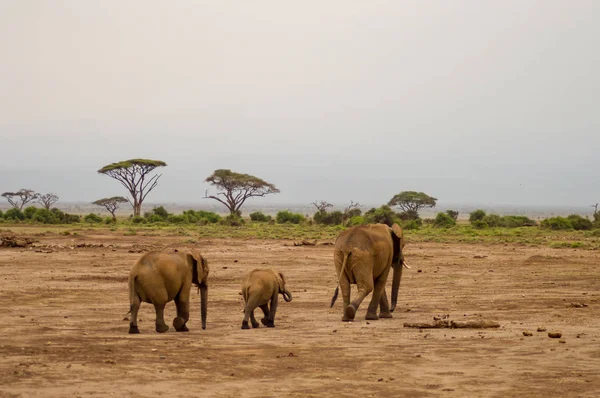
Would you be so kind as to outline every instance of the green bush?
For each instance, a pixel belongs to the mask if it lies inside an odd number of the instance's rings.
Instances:
[[[151,214],[147,215],[145,214],[144,218],[146,223],[157,223],[164,222],[167,221],[160,216],[155,214]]]
[[[222,218],[217,214],[213,212],[203,211],[187,210],[182,213],[188,218],[189,223],[196,223],[201,225],[205,225],[211,223],[215,223],[220,222]]]
[[[305,220],[305,218],[302,214],[298,213],[293,213],[289,211],[285,210],[287,211],[281,211],[277,213],[276,218],[277,223],[281,224],[288,223],[295,224],[299,224]]]
[[[478,229],[484,229],[489,227],[489,226],[486,221],[482,220],[475,220],[471,222],[472,227]]]
[[[532,220],[525,216],[503,216],[501,219],[502,226],[509,228],[515,228],[529,226],[535,226],[537,223],[533,220]]]
[[[413,210],[408,210],[401,212],[397,213],[397,217],[401,220],[404,221],[408,221],[420,219],[418,212]]]
[[[486,222],[487,223],[489,227],[501,227],[503,223],[502,221],[502,217],[498,215],[494,214],[490,214],[483,217],[482,221]]]
[[[131,218],[131,222],[135,224],[139,224],[146,223],[146,219],[144,217],[140,216],[134,216],[132,217]],[[159,215],[158,217],[160,217]]]
[[[52,208],[51,211],[59,224],[66,224],[77,223],[81,221],[81,217],[79,215],[75,215],[67,213],[64,212],[56,208]]]
[[[101,219],[103,218],[98,215],[93,213],[90,213],[84,217],[84,221],[90,223],[100,223],[104,220]]]
[[[470,213],[469,217],[469,221],[472,223],[475,221],[479,221],[483,220],[486,215],[486,212],[483,210],[479,209]]]
[[[7,220],[25,220],[25,215],[20,209],[12,208],[5,212],[4,217]]]
[[[456,221],[449,215],[446,213],[439,212],[436,216],[435,220],[434,221],[434,226],[444,228],[448,228],[453,226],[456,225]]]
[[[33,206],[30,206],[26,208],[25,209],[23,212],[25,219],[31,220],[38,209],[37,208]]]
[[[240,215],[231,214],[230,215],[226,217],[221,219],[220,224],[229,226],[236,227],[242,226],[245,222],[242,217],[238,216]]]
[[[365,224],[365,219],[363,216],[357,215],[359,216],[354,216],[349,219],[346,224],[346,226],[350,227],[353,226],[361,225]]]
[[[0,219],[3,219],[4,218],[4,214],[2,210],[0,210]]]
[[[407,221],[403,223],[402,227],[407,230],[416,230],[421,228],[423,223],[423,220],[420,218],[412,220],[408,221]]]
[[[573,229],[573,226],[570,220],[566,218],[558,216],[559,217],[554,217],[546,219],[541,222],[541,226],[544,228],[556,230],[566,230]]]
[[[116,224],[116,220],[111,217],[111,216],[109,217],[105,217],[103,221],[106,225]]]
[[[378,208],[373,208],[365,213],[365,220],[368,224],[375,223],[382,223],[391,226],[395,223],[400,223],[399,219],[395,212],[387,205],[384,205]]]
[[[593,222],[588,219],[576,214],[572,214],[567,217],[567,218],[571,223],[574,229],[577,230],[591,230],[593,226]]]
[[[188,217],[185,215],[174,215],[172,214],[167,217],[167,221],[170,223],[179,224],[184,224],[189,222]]]
[[[350,209],[344,213],[344,219],[347,220],[351,219],[352,217],[361,216],[362,214],[362,210],[359,208],[355,207],[355,208]]]
[[[344,220],[344,214],[340,211],[328,212],[324,210],[320,210],[314,214],[313,219],[316,224],[329,225],[341,225]]]
[[[42,209],[36,209],[36,211],[30,219],[34,222],[46,224],[57,224],[61,221],[59,221],[54,213],[44,208],[40,208]]]
[[[162,206],[158,206],[160,207],[154,207],[152,210],[152,214],[156,215],[160,217],[164,220],[166,220],[171,214]]]
[[[259,211],[258,211],[250,214],[250,218],[252,221],[259,222],[267,222],[271,220],[271,216],[266,215],[263,213]]]

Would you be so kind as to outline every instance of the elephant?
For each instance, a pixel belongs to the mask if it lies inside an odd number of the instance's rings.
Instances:
[[[331,302],[332,308],[337,298],[339,289],[341,287],[344,307],[342,321],[352,321],[360,304],[369,293],[373,293],[365,319],[370,320],[376,320],[380,318],[391,318],[396,305],[403,267],[408,267],[404,260],[404,251],[405,241],[402,228],[394,223],[391,228],[385,224],[370,224],[350,228],[340,234],[336,240],[334,248],[334,262],[338,279],[338,284]],[[385,286],[390,268],[395,269],[392,284],[392,305],[390,309],[385,290]],[[358,296],[350,302],[350,284],[358,284]],[[379,305],[381,314],[376,314]]]
[[[192,284],[198,285],[201,298],[201,313],[202,329],[206,329],[207,303],[208,290],[207,281],[209,270],[208,263],[198,250],[192,249],[188,252],[175,251],[170,253],[155,251],[146,253],[137,261],[130,272],[128,281],[131,316],[129,334],[138,334],[137,317],[141,302],[153,303],[156,313],[156,332],[165,333],[169,328],[164,321],[164,308],[167,303],[174,300],[177,308],[177,316],[173,321],[173,325],[176,331],[181,332],[189,331],[186,324],[189,319],[189,298]]]
[[[253,328],[260,327],[254,316],[254,310],[259,306],[265,315],[260,321],[267,327],[275,327],[274,322],[278,304],[278,295],[281,294],[286,302],[292,301],[292,295],[286,287],[285,278],[283,274],[271,269],[255,269],[248,274],[243,280],[242,285],[242,295],[245,301],[244,316],[242,324],[242,329],[249,329],[248,321],[250,317]]]

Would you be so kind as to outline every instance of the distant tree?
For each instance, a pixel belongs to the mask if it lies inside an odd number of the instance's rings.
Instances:
[[[322,201],[318,201],[312,202],[312,205],[316,207],[318,212],[323,212],[327,211],[327,208],[333,207],[333,204],[320,200]]]
[[[146,197],[157,185],[161,174],[149,175],[155,168],[168,166],[165,162],[159,160],[141,159],[131,159],[107,165],[98,170],[98,173],[106,175],[120,182],[127,189],[132,198],[127,198],[133,209],[134,216],[140,216],[142,204]]]
[[[482,221],[486,216],[486,212],[483,210],[479,209],[474,211],[469,214],[469,221],[472,223],[478,221]]]
[[[59,198],[56,194],[52,193],[49,193],[45,194],[40,194],[37,199],[38,203],[42,204],[45,209],[50,210],[50,209],[54,203],[56,203],[59,199]]]
[[[32,190],[28,189],[21,189],[16,192],[4,192],[1,196],[5,197],[9,204],[15,208],[15,209],[22,210],[25,204],[29,203],[36,200],[38,198],[39,194],[38,194]]]
[[[93,204],[99,206],[103,207],[112,215],[112,219],[116,221],[116,217],[115,213],[121,203],[126,203],[129,201],[125,198],[120,196],[114,196],[116,197],[105,198],[94,201]]]
[[[361,205],[357,202],[354,202],[351,200],[349,205],[344,209],[343,213],[343,217],[344,221],[351,219],[353,217],[359,216],[362,214],[362,210],[360,209]]]
[[[272,184],[252,175],[237,173],[227,169],[216,169],[205,181],[218,188],[219,192],[215,196],[211,195],[206,190],[205,198],[213,199],[225,205],[232,215],[239,215],[241,207],[248,198],[255,197],[263,197],[269,194],[279,193],[280,191]]]
[[[424,208],[432,208],[436,206],[437,199],[426,194],[422,192],[410,191],[404,191],[395,195],[388,203],[389,206],[396,206],[400,208],[404,212],[410,211],[414,211],[418,213],[418,211]]]

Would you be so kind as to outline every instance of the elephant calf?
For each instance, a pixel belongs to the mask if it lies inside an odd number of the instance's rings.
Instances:
[[[244,279],[242,285],[242,295],[245,301],[244,318],[242,325],[242,329],[249,329],[248,321],[250,318],[253,328],[260,327],[254,316],[254,310],[259,306],[263,312],[265,316],[260,320],[266,327],[274,327],[274,321],[278,303],[278,295],[281,294],[286,302],[292,301],[292,296],[285,286],[285,279],[282,273],[269,269],[255,269],[248,274]]]
[[[207,301],[207,279],[209,271],[206,259],[196,250],[192,249],[189,253],[175,251],[171,253],[153,252],[146,253],[136,262],[129,275],[129,287],[130,309],[131,316],[129,334],[139,333],[137,325],[137,316],[141,302],[153,303],[156,313],[156,331],[160,333],[166,332],[169,328],[164,321],[164,308],[167,303],[174,300],[177,308],[177,316],[173,321],[173,325],[178,332],[185,332],[189,330],[186,325],[189,318],[189,300],[192,283],[198,286],[201,294],[201,311],[202,329],[206,329]]]

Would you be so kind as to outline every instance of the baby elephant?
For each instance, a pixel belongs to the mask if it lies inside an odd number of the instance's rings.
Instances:
[[[164,321],[164,308],[168,302],[174,300],[177,308],[177,317],[172,321],[177,332],[184,332],[188,331],[186,324],[189,319],[189,300],[192,283],[198,286],[201,294],[201,313],[202,329],[206,329],[207,301],[207,279],[209,272],[207,261],[197,250],[192,249],[188,252],[176,252],[167,253],[154,251],[144,254],[136,263],[130,272],[129,279],[130,312],[131,316],[129,333],[139,333],[137,325],[137,316],[141,302],[153,303],[156,313],[156,331],[161,333],[166,332],[169,328]]]
[[[249,329],[248,321],[250,318],[253,328],[257,328],[259,325],[254,316],[254,310],[259,306],[263,312],[265,316],[260,320],[266,327],[274,327],[274,321],[278,303],[278,294],[282,294],[285,301],[288,302],[292,301],[292,295],[286,288],[283,274],[270,269],[255,269],[248,274],[244,279],[242,285],[242,294],[245,302],[244,317],[242,324],[242,329]]]

